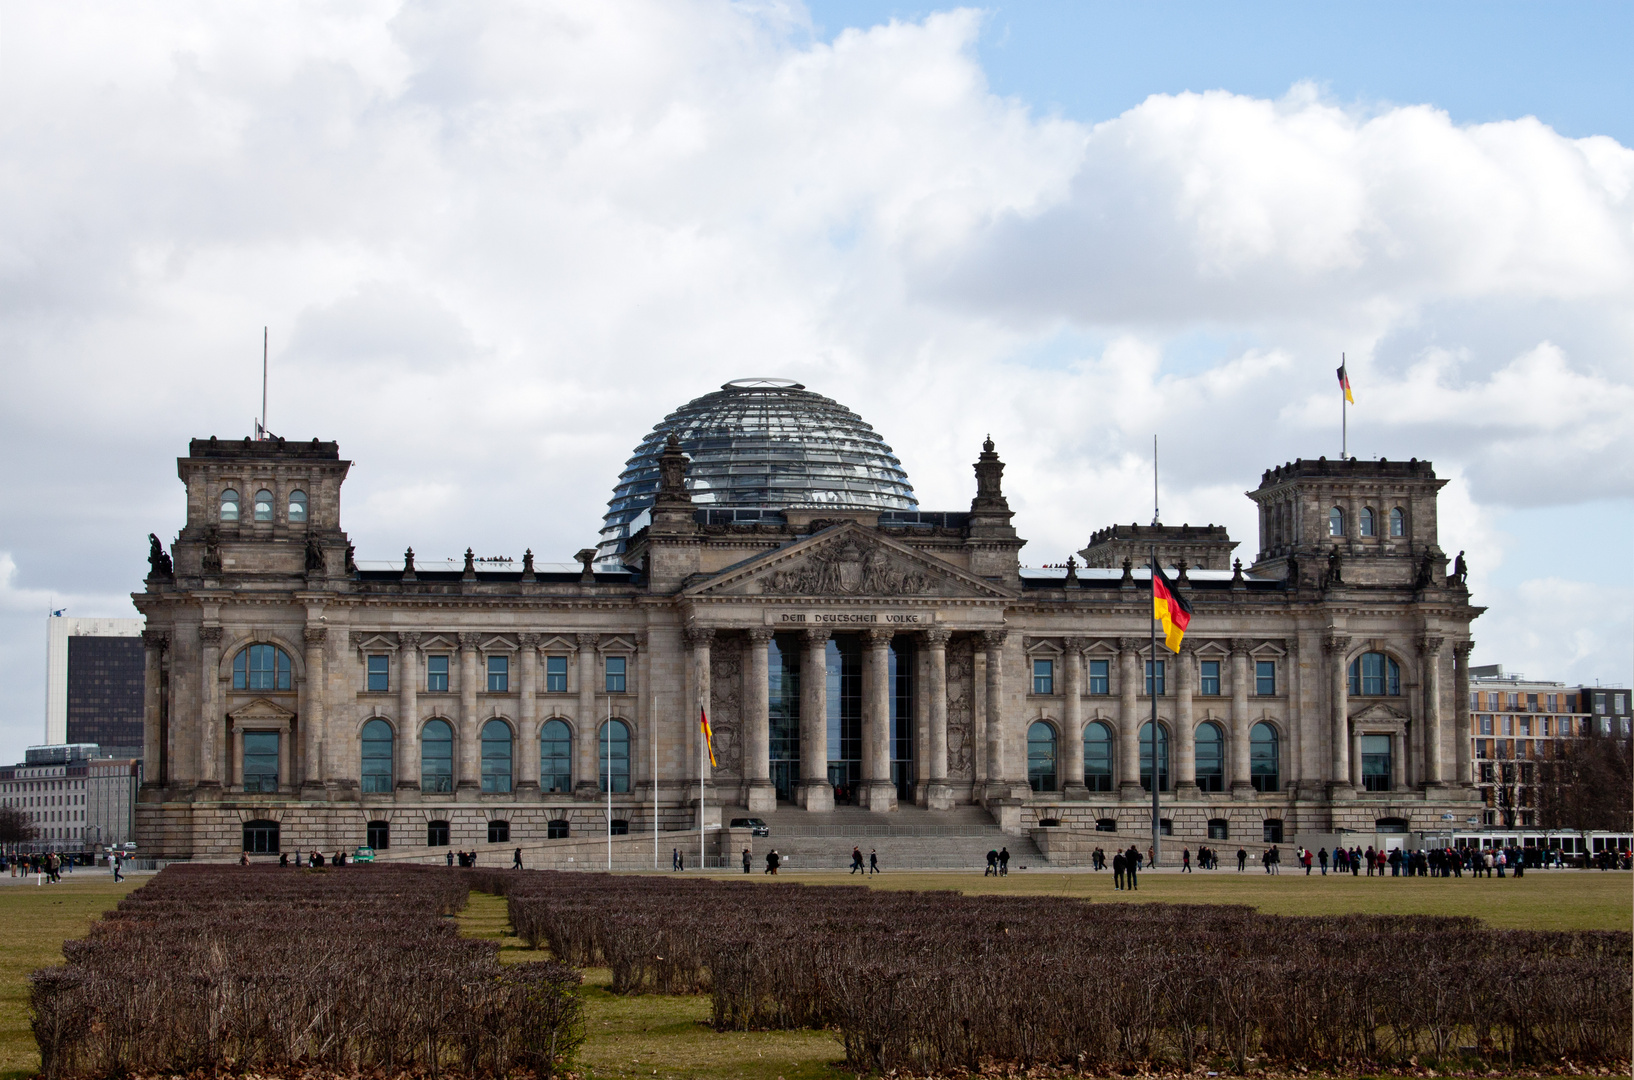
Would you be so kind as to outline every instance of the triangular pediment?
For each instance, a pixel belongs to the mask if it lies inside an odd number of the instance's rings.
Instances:
[[[759,555],[689,587],[683,595],[701,598],[725,597],[918,598],[1009,599],[1011,594],[1000,587],[849,521],[825,530],[792,545]]]
[[[1407,715],[1383,703],[1373,703],[1358,712],[1352,714],[1351,720],[1363,722],[1404,721],[1408,719]]]
[[[294,718],[294,713],[265,698],[257,698],[227,714],[238,725],[254,722],[265,722],[286,723]]]

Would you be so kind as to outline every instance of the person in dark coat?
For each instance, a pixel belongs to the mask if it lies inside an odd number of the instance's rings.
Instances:
[[[1247,859],[1247,854],[1246,850],[1240,847],[1237,853],[1238,872],[1243,872],[1245,868]]]
[[[1140,855],[1136,847],[1132,846],[1125,854],[1125,883],[1126,889],[1138,891],[1138,873],[1140,865]]]
[[[986,868],[984,872],[984,876],[997,876],[998,872],[998,853],[996,849],[990,849],[986,858]]]
[[[751,856],[749,848],[744,848],[742,854],[742,859],[741,859],[743,871],[746,875],[751,873]]]
[[[1126,868],[1126,858],[1124,853],[1120,850],[1115,852],[1112,861],[1115,889],[1121,891],[1124,887],[1124,883]]]
[[[781,857],[774,848],[767,856],[767,868],[766,873],[774,876],[777,875],[781,861]]]
[[[856,874],[864,870],[863,857],[859,847],[854,846],[851,859],[850,870],[850,874]]]
[[[999,851],[998,858],[999,876],[1007,876],[1009,859],[1011,859],[1006,846]]]
[[[878,861],[877,849],[871,849],[869,856],[869,875],[880,873]]]
[[[514,850],[513,857],[513,869],[519,870],[523,869],[522,854],[522,848],[518,847]]]

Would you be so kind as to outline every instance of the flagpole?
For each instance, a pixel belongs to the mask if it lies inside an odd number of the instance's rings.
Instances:
[[[1150,588],[1153,610],[1149,613],[1151,620],[1151,682],[1149,693],[1151,700],[1151,772],[1152,818],[1151,822],[1152,838],[1152,869],[1156,867],[1161,848],[1159,792],[1158,725],[1157,693],[1158,689],[1158,668],[1156,608],[1158,562],[1154,535],[1151,550],[1151,577]],[[1157,436],[1154,432],[1154,528],[1159,524]]]
[[[610,873],[612,869],[612,799],[610,739],[611,735],[612,709],[611,695],[608,699],[608,714],[605,726],[605,741],[607,808],[606,812],[607,824],[607,868]]]
[[[699,752],[700,798],[698,817],[700,844],[700,870],[706,869],[705,834],[705,765],[708,748],[706,734],[700,722]]]
[[[1341,400],[1342,418],[1342,447],[1341,460],[1346,460],[1348,456],[1348,433],[1347,396],[1342,386]],[[1341,371],[1345,369],[1345,355],[1342,351]]]
[[[659,830],[658,721],[656,700],[657,696],[655,690],[651,695],[651,704],[649,720],[652,749],[652,765],[651,776],[653,799],[653,823],[654,869],[659,871]]]

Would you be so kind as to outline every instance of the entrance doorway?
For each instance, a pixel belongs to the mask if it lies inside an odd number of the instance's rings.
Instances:
[[[847,634],[832,636],[827,644],[825,663],[827,710],[827,774],[836,806],[855,804],[862,775],[862,648],[858,635]]]
[[[779,801],[794,802],[800,773],[800,671],[802,643],[797,634],[778,634],[768,646],[769,704],[768,729],[769,775]]]

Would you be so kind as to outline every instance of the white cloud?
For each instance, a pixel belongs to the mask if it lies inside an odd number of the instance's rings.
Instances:
[[[898,449],[927,509],[967,505],[979,439],[994,433],[1031,563],[1057,561],[1104,523],[1148,518],[1150,432],[1164,432],[1164,520],[1227,523],[1250,559],[1257,544],[1246,490],[1269,464],[1339,451],[1333,366],[1345,350],[1361,397],[1351,416],[1353,453],[1429,458],[1458,485],[1442,519],[1477,568],[1498,563],[1502,538],[1478,525],[1498,508],[1634,495],[1625,423],[1634,375],[1634,152],[1605,138],[1567,140],[1532,120],[1459,127],[1430,106],[1355,111],[1300,85],[1275,102],[1218,92],[1154,97],[1093,128],[991,94],[972,48],[980,15],[963,10],[815,42],[798,6],[701,0],[489,6],[381,1],[241,10],[180,3],[157,9],[10,7],[0,77],[0,348],[10,391],[0,403],[12,589],[116,596],[140,583],[146,532],[171,533],[182,512],[173,463],[189,435],[243,435],[259,405],[260,327],[272,326],[271,426],[290,438],[335,437],[354,461],[344,512],[362,558],[531,547],[546,561],[591,543],[617,472],[641,435],[673,407],[735,376],[788,374],[857,409]],[[1512,618],[1545,625],[1569,600],[1544,588],[1503,597]],[[21,622],[0,645],[19,658],[44,653]],[[1579,662],[1621,671],[1627,650],[1609,645]],[[43,673],[20,661],[7,686],[38,686]]]

